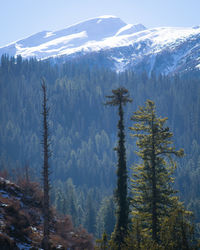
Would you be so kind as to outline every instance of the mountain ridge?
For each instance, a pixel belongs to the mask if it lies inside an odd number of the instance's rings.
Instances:
[[[20,55],[25,58],[35,57],[40,60],[50,58],[65,57],[69,59],[76,56],[77,53],[83,55],[104,51],[107,56],[106,60],[110,61],[113,69],[120,72],[130,68],[135,69],[142,65],[142,69],[148,72],[157,71],[162,74],[175,73],[181,68],[182,71],[193,69],[200,70],[200,48],[199,44],[200,30],[200,26],[196,26],[191,28],[171,27],[160,27],[148,29],[141,24],[127,24],[119,18],[114,16],[102,16],[93,18],[69,26],[64,29],[57,31],[43,31],[28,37],[9,44],[0,48],[0,55],[7,54],[11,56],[15,56]],[[162,67],[163,68],[158,70],[154,67],[157,63],[157,57],[161,57],[162,54],[166,54],[167,51],[170,61]],[[130,51],[127,56],[122,52],[126,50]],[[182,45],[186,50],[179,50]],[[192,57],[192,62],[188,65],[187,60],[191,61]],[[188,42],[188,46],[184,45]]]

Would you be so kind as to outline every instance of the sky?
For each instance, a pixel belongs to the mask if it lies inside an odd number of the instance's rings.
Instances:
[[[12,42],[29,36],[35,33],[45,30],[53,31],[66,28],[68,26],[87,19],[104,15],[113,15],[121,18],[124,22],[134,24],[141,23],[148,28],[163,26],[173,26],[190,27],[200,25],[200,0],[0,0],[0,47]]]

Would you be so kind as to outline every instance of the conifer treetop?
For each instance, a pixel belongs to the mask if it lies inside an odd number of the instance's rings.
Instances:
[[[119,88],[112,90],[113,95],[109,96],[105,96],[110,99],[110,100],[105,103],[105,105],[117,106],[121,104],[124,105],[126,105],[127,102],[132,102],[132,98],[131,100],[128,90],[124,87],[119,87]]]

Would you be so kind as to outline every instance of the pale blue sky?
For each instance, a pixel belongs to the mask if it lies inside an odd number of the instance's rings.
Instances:
[[[97,0],[99,1],[91,0],[0,0],[0,46],[6,45],[8,43],[25,37],[43,30],[57,30],[62,29],[74,23],[93,17],[104,15],[114,15],[119,17],[127,23],[141,23],[147,27],[170,26],[182,26],[186,27],[200,25],[200,0]]]

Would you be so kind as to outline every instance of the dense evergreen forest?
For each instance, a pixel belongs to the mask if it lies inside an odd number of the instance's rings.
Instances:
[[[124,108],[125,120],[127,164],[129,175],[131,177],[131,166],[140,161],[134,152],[136,148],[135,139],[131,138],[129,128],[132,124],[131,117],[138,107],[143,105],[147,99],[153,100],[157,108],[157,116],[168,117],[167,123],[174,135],[174,143],[177,148],[184,148],[185,156],[177,161],[174,188],[179,191],[178,195],[188,209],[194,212],[197,229],[200,222],[200,201],[199,197],[200,167],[200,72],[188,72],[183,75],[167,76],[157,76],[153,73],[149,77],[145,72],[141,74],[129,71],[118,74],[105,68],[100,68],[96,65],[91,66],[88,62],[68,62],[56,64],[49,61],[38,61],[34,59],[24,60],[19,56],[15,59],[5,55],[1,57],[0,72],[0,172],[7,171],[13,180],[24,174],[25,166],[28,166],[29,175],[32,180],[40,181],[41,169],[42,164],[41,159],[42,152],[41,145],[41,78],[45,78],[50,109],[49,123],[52,142],[51,149],[53,153],[50,163],[51,169],[51,202],[61,214],[70,214],[76,227],[81,224],[97,237],[101,237],[104,231],[109,235],[113,232],[115,222],[113,194],[113,190],[116,186],[116,154],[113,149],[117,142],[117,110],[104,105],[107,96],[112,90],[122,85],[127,88],[133,101]]]

